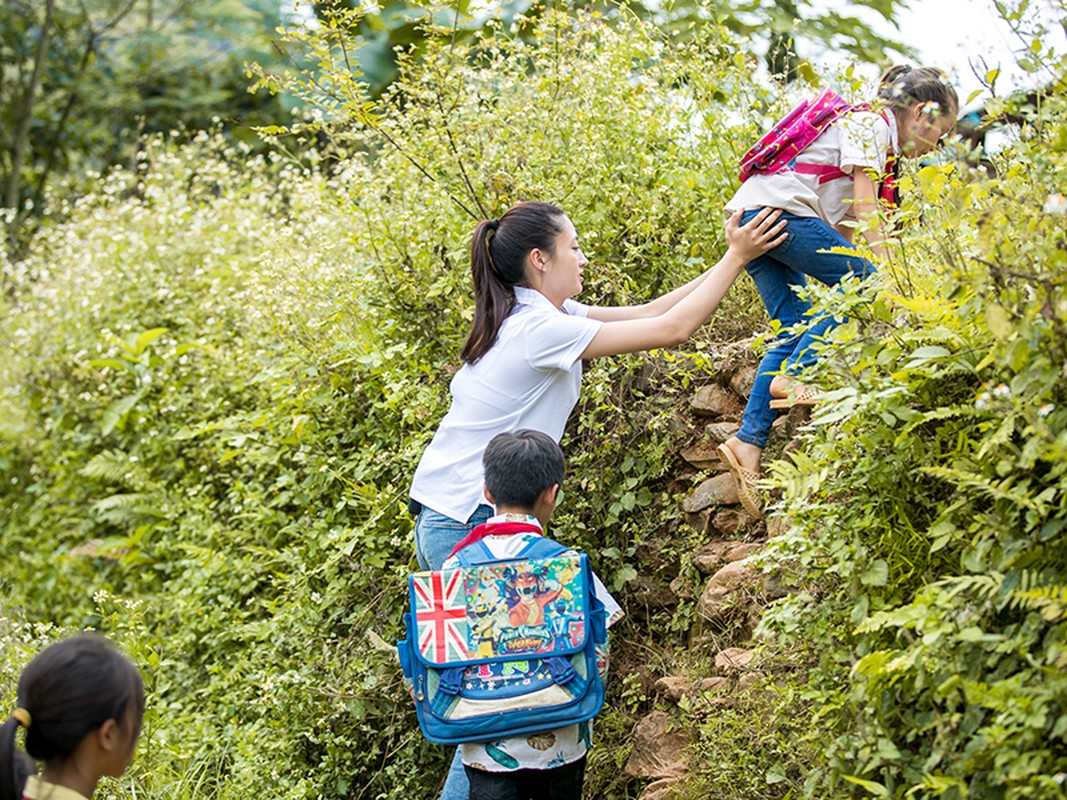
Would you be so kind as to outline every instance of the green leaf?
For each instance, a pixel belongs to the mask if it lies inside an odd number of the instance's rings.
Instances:
[[[843,775],[843,779],[864,789],[874,796],[886,798],[891,797],[885,786],[879,783],[848,775]]]
[[[148,346],[166,333],[169,329],[164,327],[160,327],[144,331],[135,338],[131,349],[132,355],[140,355],[146,350]]]
[[[1003,306],[993,303],[987,303],[985,310],[985,317],[987,325],[991,333],[998,339],[1002,341],[1006,341],[1013,335],[1014,331],[1010,318],[1006,310]]]
[[[882,559],[877,559],[865,570],[861,576],[861,583],[868,586],[884,586],[888,581],[889,568],[887,562]]]
[[[112,402],[104,412],[101,423],[101,436],[108,436],[124,419],[141,398],[141,393],[139,392],[132,395]]]

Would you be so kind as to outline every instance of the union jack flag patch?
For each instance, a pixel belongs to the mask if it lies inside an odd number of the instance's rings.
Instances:
[[[417,573],[411,576],[419,651],[427,660],[437,664],[466,660],[468,656],[468,626],[463,581],[463,569]]]

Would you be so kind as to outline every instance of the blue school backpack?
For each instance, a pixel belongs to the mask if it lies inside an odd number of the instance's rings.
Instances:
[[[461,566],[435,571],[418,572],[409,576],[409,611],[404,617],[406,636],[397,646],[404,676],[412,689],[421,730],[430,741],[446,744],[483,741],[546,731],[589,720],[597,714],[604,702],[604,688],[597,668],[596,645],[607,642],[605,607],[595,594],[587,557],[545,537],[532,536],[517,558],[497,560],[482,541],[473,542],[455,554]]]

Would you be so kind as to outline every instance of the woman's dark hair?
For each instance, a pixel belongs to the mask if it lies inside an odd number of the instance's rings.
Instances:
[[[877,100],[898,114],[906,111],[917,103],[937,103],[937,109],[932,116],[951,115],[954,119],[960,110],[956,91],[947,80],[946,73],[935,67],[911,67],[899,65],[889,68],[881,77],[877,94]]]
[[[13,716],[0,727],[0,800],[16,800],[22,797],[22,784],[26,777],[20,753],[15,746],[15,737],[18,727],[27,721],[25,747],[30,756],[45,761],[70,754],[86,734],[98,728],[111,718],[124,726],[128,709],[133,708],[136,727],[132,734],[138,734],[145,705],[143,682],[137,668],[104,637],[92,634],[82,634],[55,643],[37,655],[24,669],[18,684],[18,705],[23,719],[22,723]]]
[[[526,257],[535,248],[553,253],[556,238],[563,230],[564,211],[548,203],[528,201],[511,206],[498,220],[486,220],[479,223],[474,232],[471,248],[471,261],[475,298],[475,308],[472,328],[462,351],[463,362],[474,364],[495,344],[501,326],[515,305],[514,286],[523,283]]]

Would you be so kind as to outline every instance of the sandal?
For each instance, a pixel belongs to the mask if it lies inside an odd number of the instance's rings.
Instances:
[[[732,450],[724,444],[720,444],[717,449],[721,459],[728,469],[735,483],[741,504],[750,515],[756,519],[763,518],[762,502],[759,497],[756,485],[759,479],[759,474],[742,466],[738,461]]]
[[[769,407],[773,409],[788,409],[799,406],[808,407],[816,405],[821,398],[821,389],[816,386],[799,384],[791,390],[788,396],[775,398],[770,401]]]

